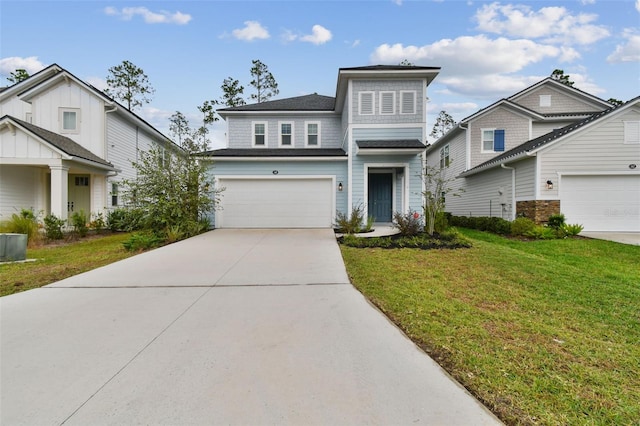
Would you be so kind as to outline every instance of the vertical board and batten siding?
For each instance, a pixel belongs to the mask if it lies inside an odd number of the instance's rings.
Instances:
[[[32,101],[32,124],[67,137],[103,159],[106,154],[104,140],[104,102],[98,97],[83,87],[74,82],[63,82],[51,89],[36,96]],[[61,108],[79,108],[79,132],[75,133],[62,132],[59,112]]]
[[[520,96],[515,98],[511,98],[512,101],[527,108],[542,114],[552,114],[572,112],[597,112],[606,109],[600,105],[589,101],[572,96],[548,85],[542,85],[540,87]],[[540,107],[540,95],[547,95],[551,96],[551,105],[548,107]]]
[[[629,164],[635,164],[640,165],[640,144],[624,144],[624,121],[640,121],[640,108],[634,108],[611,117],[605,117],[602,121],[575,133],[539,152],[541,164],[539,180],[537,183],[540,187],[543,199],[558,199],[563,178],[557,179],[563,173],[605,174],[610,173],[633,173],[638,174],[637,168],[633,171],[629,169]],[[546,180],[551,180],[555,183],[553,190],[546,189]]]
[[[41,142],[37,139],[22,131],[18,131],[14,132],[7,128],[0,130],[0,157],[5,158],[37,160],[35,161],[40,164],[61,164],[61,155]]]
[[[484,216],[499,217],[510,220],[513,206],[511,186],[512,180],[512,171],[500,168],[496,168],[479,174],[457,179],[463,181],[461,186],[465,190],[458,196],[453,196],[451,193],[446,196],[446,206],[445,210],[456,216]],[[501,203],[506,202],[506,210],[503,210]],[[502,196],[498,193],[501,189],[504,191]],[[516,174],[516,183],[518,178]]]
[[[530,138],[530,119],[519,114],[503,108],[498,108],[478,118],[469,123],[469,127],[471,142],[471,151],[470,155],[472,168],[500,154],[495,152],[482,153],[482,129],[501,129],[505,130],[505,152],[531,139]]]
[[[347,161],[296,161],[292,159],[284,161],[228,161],[220,160],[210,163],[207,173],[210,177],[219,178],[238,176],[252,176],[268,178],[281,177],[289,175],[294,176],[335,176],[336,185],[341,182],[343,183],[343,191],[336,190],[336,210],[346,214],[347,208],[348,181],[347,178]],[[209,219],[211,220],[211,224],[215,225],[215,219],[212,214]],[[278,171],[277,175],[273,174],[274,169]],[[222,197],[224,197],[224,192],[221,193]]]
[[[425,112],[424,113],[425,85],[424,80],[384,79],[366,80],[352,79],[352,96],[350,104],[352,119],[352,124],[398,124],[403,123],[424,124]],[[395,92],[395,114],[389,115],[380,115],[380,91],[391,92]],[[358,110],[359,106],[359,92],[374,92],[374,115],[360,115]],[[415,114],[400,114],[401,100],[401,91],[415,91]]]
[[[14,213],[19,214],[22,209],[33,209],[34,212],[45,211],[46,205],[42,180],[42,169],[35,167],[7,165],[0,165],[0,221],[9,220]]]
[[[31,104],[20,100],[17,96],[13,96],[0,103],[0,117],[7,115],[17,118],[21,120],[27,121],[27,114],[31,112]]]
[[[252,133],[252,122],[267,122],[267,131],[266,146],[259,148],[267,148],[271,149],[280,148],[279,139],[279,123],[286,122],[294,123],[293,145],[285,148],[307,148],[305,137],[305,122],[320,121],[320,143],[319,148],[341,148],[342,141],[340,117],[336,115],[318,114],[320,115],[306,114],[295,115],[295,114],[274,116],[270,115],[255,115],[250,117],[237,117],[233,116],[227,117],[228,129],[228,148],[239,149],[246,149],[253,148]]]

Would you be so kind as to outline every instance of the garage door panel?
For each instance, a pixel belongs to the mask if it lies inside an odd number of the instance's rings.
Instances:
[[[640,231],[640,176],[611,176],[596,175],[592,176],[566,176],[562,177],[561,194],[561,209],[566,218],[568,223],[582,224],[585,231]]]
[[[245,179],[219,178],[222,186],[226,187],[221,203],[222,209],[217,216],[220,227],[255,228],[326,228],[332,226],[333,204],[333,182],[332,178],[292,179]]]

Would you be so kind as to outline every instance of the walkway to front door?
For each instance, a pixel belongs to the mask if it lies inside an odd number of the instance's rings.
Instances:
[[[373,217],[375,222],[392,222],[392,185],[393,175],[390,173],[370,173],[368,176],[368,216]]]

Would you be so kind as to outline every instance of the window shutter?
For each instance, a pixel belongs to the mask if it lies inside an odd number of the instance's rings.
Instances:
[[[495,130],[494,133],[494,151],[499,152],[501,152],[505,150],[505,130]]]
[[[624,121],[624,144],[636,144],[640,143],[640,121]]]
[[[373,93],[360,93],[360,114],[363,115],[369,115],[373,114]]]
[[[414,114],[415,112],[415,93],[411,92],[403,92],[402,94],[402,98],[401,113],[406,114]]]
[[[380,113],[388,115],[390,114],[394,114],[395,110],[394,105],[394,93],[388,92],[382,92],[381,95],[381,109]]]

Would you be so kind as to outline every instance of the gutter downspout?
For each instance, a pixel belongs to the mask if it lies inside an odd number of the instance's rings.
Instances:
[[[512,201],[511,216],[511,220],[515,220],[516,210],[516,190],[515,185],[516,181],[515,168],[506,166],[505,163],[501,163],[501,168],[509,170],[511,170],[512,178],[512,185],[511,183],[512,189]]]
[[[469,170],[471,167],[471,149],[470,136],[468,131],[468,127],[463,127],[462,123],[458,123],[458,128],[464,131],[465,133],[465,169],[463,170]]]

